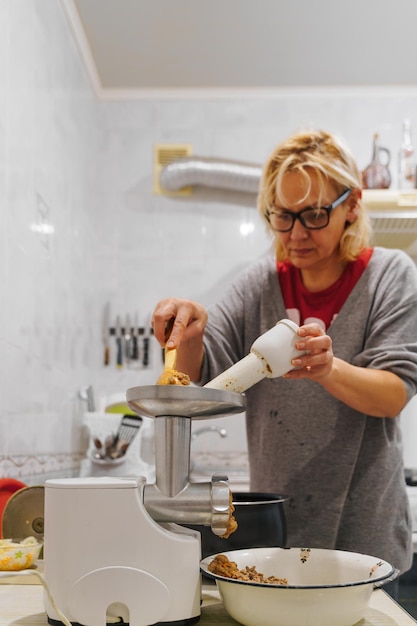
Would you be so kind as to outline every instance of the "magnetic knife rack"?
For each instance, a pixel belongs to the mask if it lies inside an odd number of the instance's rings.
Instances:
[[[143,327],[131,327],[129,335],[133,335],[137,333],[138,336],[144,336],[147,329],[146,328],[142,326]],[[112,336],[116,336],[118,330],[120,330],[114,327],[110,327],[109,330],[109,334]],[[125,335],[125,327],[121,326],[120,331],[121,335]],[[151,326],[148,331],[148,335],[153,335],[154,333],[153,329]]]

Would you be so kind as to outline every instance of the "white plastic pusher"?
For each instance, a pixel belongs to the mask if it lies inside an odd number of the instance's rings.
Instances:
[[[242,393],[266,377],[275,378],[283,375],[293,368],[292,359],[307,352],[296,350],[294,346],[297,340],[298,325],[289,319],[282,319],[272,328],[260,336],[253,344],[248,355],[205,385],[205,387]]]

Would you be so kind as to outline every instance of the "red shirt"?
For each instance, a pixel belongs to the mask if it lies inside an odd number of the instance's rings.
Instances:
[[[277,262],[277,273],[288,317],[299,325],[317,321],[324,330],[328,328],[337,315],[368,264],[373,252],[372,248],[364,249],[356,260],[349,263],[338,280],[329,287],[321,291],[309,292],[303,284],[300,270],[294,267],[289,261]]]

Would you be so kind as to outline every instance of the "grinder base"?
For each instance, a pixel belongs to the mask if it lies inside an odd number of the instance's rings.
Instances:
[[[91,626],[104,626],[106,618],[121,618],[122,623],[138,626],[144,624],[193,624],[200,618],[200,573],[199,566],[201,546],[199,533],[173,524],[158,524],[150,517],[143,504],[145,479],[141,477],[118,478],[112,477],[48,480],[45,484],[45,577],[57,607],[74,624],[87,624]],[[59,615],[45,596],[45,607],[49,623],[60,624]]]

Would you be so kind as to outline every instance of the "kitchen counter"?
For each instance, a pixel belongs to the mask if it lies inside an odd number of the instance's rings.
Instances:
[[[0,584],[0,626],[48,626],[47,619],[43,606],[43,587],[39,584],[10,584]],[[360,626],[415,626],[417,622],[382,590],[380,589],[373,592],[369,606],[363,619],[359,622]],[[204,583],[202,593],[203,599],[202,616],[198,623],[199,626],[232,626],[238,624],[235,620],[228,616],[223,607],[215,585],[208,583]]]

